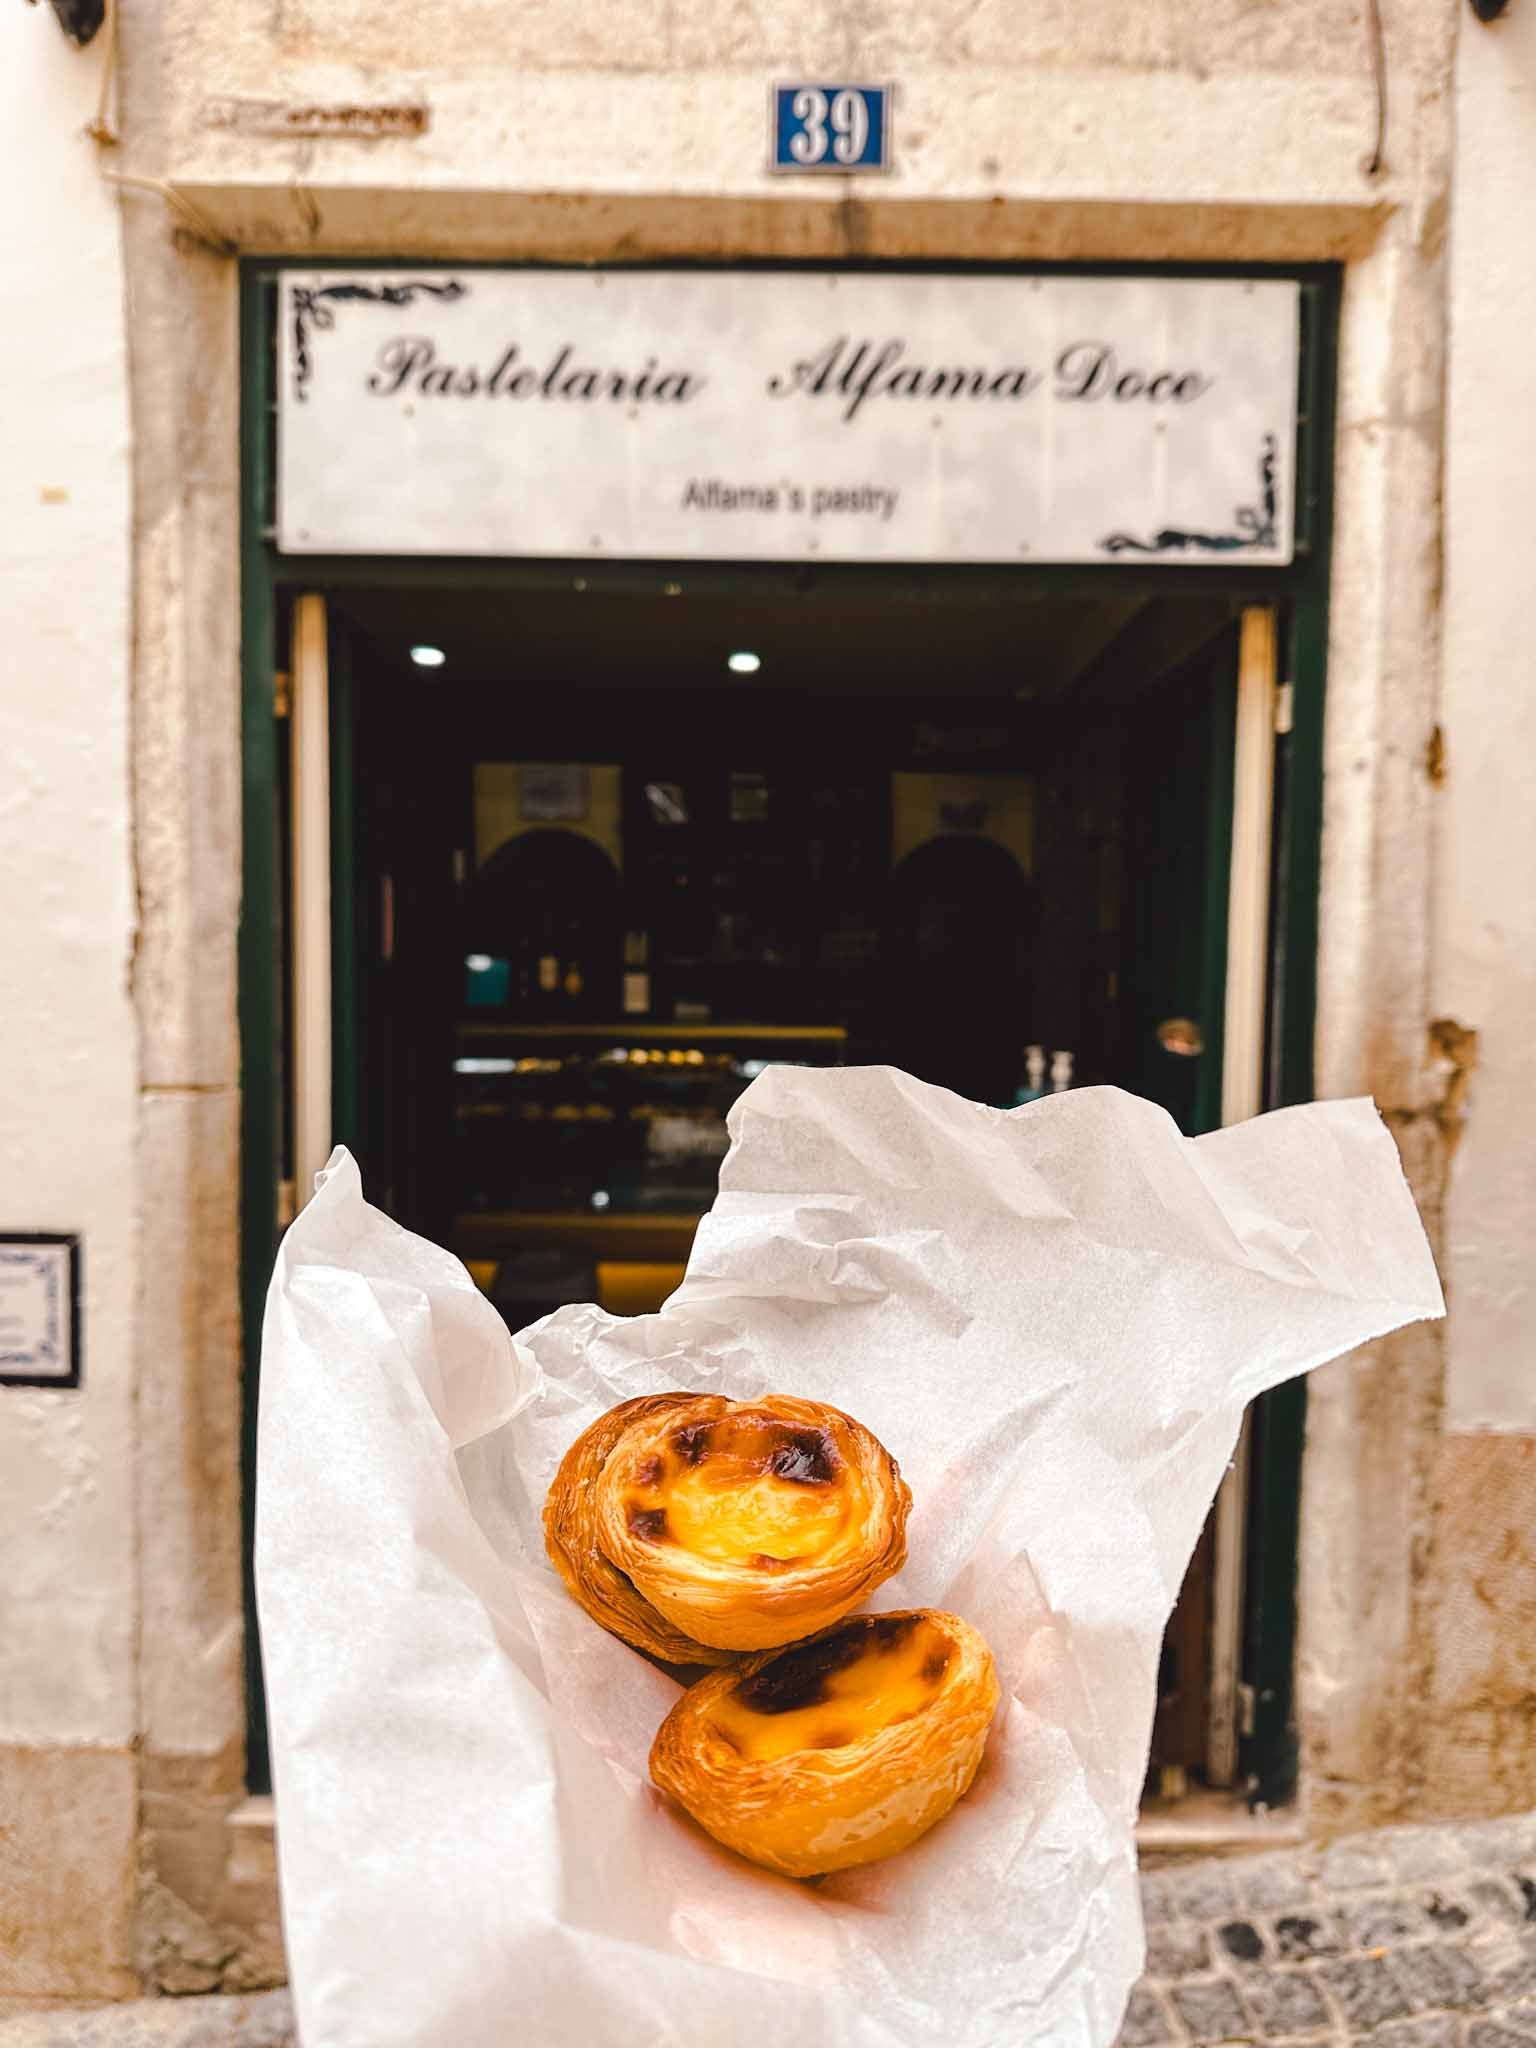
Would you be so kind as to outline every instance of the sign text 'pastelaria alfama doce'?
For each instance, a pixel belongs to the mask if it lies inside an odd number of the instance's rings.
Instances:
[[[1299,287],[1290,281],[1122,276],[808,272],[473,270],[462,272],[286,272],[282,281],[278,539],[285,552],[826,561],[1286,563],[1292,555]]]

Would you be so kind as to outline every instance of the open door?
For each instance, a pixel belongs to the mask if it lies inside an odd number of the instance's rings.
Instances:
[[[1188,1136],[1216,1128],[1220,1118],[1239,626],[1235,622],[1181,670],[1130,709],[1126,738],[1130,765],[1125,833],[1125,978],[1126,1086],[1164,1107]],[[1208,1523],[1195,1550],[1163,1642],[1149,1786],[1153,1796],[1181,1797],[1193,1776],[1206,1773],[1210,1716],[1214,1523]]]
[[[1128,1046],[1126,1086],[1165,1108],[1188,1136],[1198,1135],[1221,1122],[1224,1004],[1239,628],[1236,622],[1172,678],[1131,708],[1125,874],[1128,939],[1123,997]]]
[[[1262,1109],[1265,1004],[1268,978],[1272,811],[1278,689],[1276,617],[1271,607],[1249,607],[1239,621],[1131,712],[1128,737],[1134,769],[1127,822],[1127,1020],[1130,1086],[1165,1107],[1189,1136],[1245,1119]],[[1195,1772],[1212,1788],[1232,1787],[1238,1775],[1238,1743],[1247,1721],[1241,1665],[1249,1446],[1247,1425],[1190,1567],[1165,1640],[1152,1757],[1152,1792],[1177,1797]]]
[[[451,1114],[452,1004],[457,956],[453,791],[441,739],[443,708],[385,664],[343,612],[317,594],[295,600],[292,631],[290,904],[292,1152],[296,1205],[301,1206],[334,1143],[345,1143],[358,1158],[369,1197],[410,1228],[444,1236],[445,1131]]]

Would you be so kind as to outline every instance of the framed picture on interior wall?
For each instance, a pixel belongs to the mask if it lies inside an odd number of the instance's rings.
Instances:
[[[520,813],[523,820],[529,822],[565,822],[585,820],[589,811],[589,781],[586,765],[577,763],[524,763],[521,770]]]

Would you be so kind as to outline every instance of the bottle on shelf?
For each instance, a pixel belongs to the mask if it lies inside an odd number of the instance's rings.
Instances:
[[[1038,1044],[1030,1044],[1024,1047],[1024,1077],[1015,1093],[1013,1106],[1020,1106],[1039,1099],[1045,1092],[1046,1055],[1044,1047]]]
[[[651,990],[649,966],[649,933],[642,929],[625,931],[623,942],[622,1008],[625,1015],[647,1015],[651,1008]]]

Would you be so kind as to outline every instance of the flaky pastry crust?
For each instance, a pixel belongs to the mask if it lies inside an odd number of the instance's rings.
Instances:
[[[696,1641],[725,1651],[746,1652],[796,1642],[838,1619],[863,1601],[904,1563],[910,1494],[892,1457],[867,1429],[838,1408],[786,1396],[770,1395],[735,1403],[718,1396],[663,1397],[626,1419],[591,1489],[594,1546],[667,1623]]]
[[[595,1621],[633,1647],[664,1662],[686,1665],[720,1665],[737,1661],[731,1653],[697,1642],[659,1613],[602,1551],[597,1540],[597,1492],[611,1454],[631,1424],[661,1419],[696,1399],[690,1394],[674,1393],[629,1400],[608,1411],[579,1436],[564,1456],[545,1502],[544,1523],[547,1552],[571,1594]]]
[[[999,1694],[992,1654],[979,1633],[955,1615],[933,1609],[847,1618],[804,1643],[749,1659],[738,1669],[711,1672],[684,1693],[658,1731],[650,1757],[651,1778],[715,1838],[755,1863],[796,1879],[876,1861],[907,1847],[941,1819],[968,1789],[980,1764]]]

